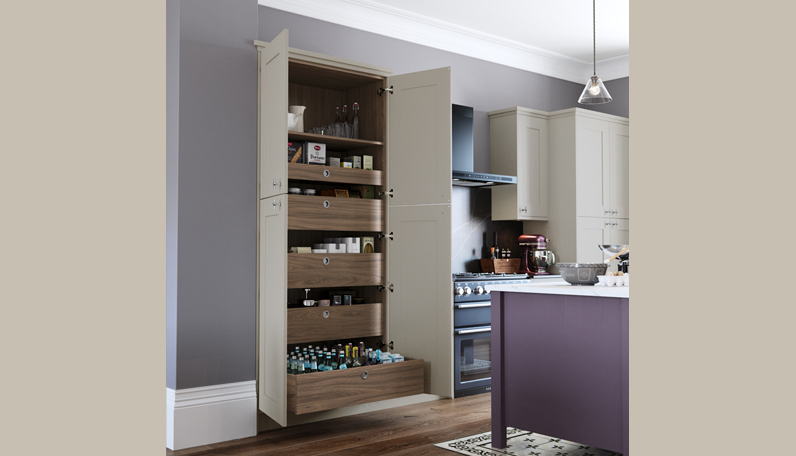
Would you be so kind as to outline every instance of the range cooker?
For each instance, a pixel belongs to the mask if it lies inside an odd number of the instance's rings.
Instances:
[[[533,279],[522,274],[468,273],[453,274],[454,316],[454,397],[461,397],[491,391],[491,302],[490,287],[499,284],[529,284]]]

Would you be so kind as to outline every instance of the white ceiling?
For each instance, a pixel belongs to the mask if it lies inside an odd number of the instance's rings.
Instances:
[[[592,43],[592,1],[588,0],[259,0],[259,4],[281,10],[482,59],[579,83],[584,83],[593,72]],[[604,81],[629,76],[629,0],[598,0],[596,6],[597,73]]]

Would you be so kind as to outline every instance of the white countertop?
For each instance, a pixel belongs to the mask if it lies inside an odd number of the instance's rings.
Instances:
[[[625,286],[605,286],[601,285],[587,286],[575,286],[562,281],[559,283],[519,284],[489,285],[489,293],[499,291],[503,292],[524,293],[551,294],[601,297],[624,298],[629,298],[629,287]]]

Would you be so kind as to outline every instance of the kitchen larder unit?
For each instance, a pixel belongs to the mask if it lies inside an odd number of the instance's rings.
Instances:
[[[548,216],[548,126],[547,113],[520,107],[489,112],[490,124],[490,173],[517,176],[517,184],[492,187],[492,220],[531,220],[546,221]]]
[[[389,69],[289,48],[287,29],[270,43],[256,41],[259,63],[258,146],[259,177],[258,276],[258,399],[260,411],[284,427],[291,416],[424,393],[452,397],[452,297],[450,292],[451,258],[451,89],[449,68],[392,76]],[[383,340],[383,350],[403,354],[405,362],[299,375],[286,374],[286,354],[293,345],[347,339],[375,347]],[[288,105],[305,105],[304,130],[332,123],[336,106],[359,104],[360,140],[286,130]],[[287,162],[287,141],[324,143],[329,156],[372,155],[373,170],[355,169]],[[291,247],[312,246],[329,237],[374,237],[374,253],[287,253]],[[287,308],[287,303],[304,299],[306,289],[310,289],[309,299],[325,299],[330,292],[345,289],[365,298],[365,304],[325,307]],[[375,191],[375,199],[363,199],[287,194],[288,187],[322,190],[346,189],[351,186],[371,186]]]
[[[557,262],[600,262],[606,258],[597,246],[601,244],[629,244],[629,119],[577,108],[548,113],[549,153],[549,175],[550,203],[547,223],[525,222],[525,233],[538,233],[549,237],[548,247],[557,254]]]

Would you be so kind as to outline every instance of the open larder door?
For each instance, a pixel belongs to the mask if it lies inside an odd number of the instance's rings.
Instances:
[[[258,148],[259,152],[259,198],[266,198],[287,192],[287,160],[284,159],[287,146],[288,78],[288,30],[283,30],[276,38],[258,52],[259,68],[258,98],[259,108]]]
[[[285,158],[285,151],[287,147],[288,31],[285,30],[259,52],[259,108],[258,150],[260,193],[258,228],[258,326],[257,373],[259,410],[282,426],[287,426],[287,384],[285,364],[286,360],[287,334],[287,198],[285,194],[287,185],[287,164]]]
[[[388,95],[387,187],[393,194],[387,198],[387,232],[393,235],[386,245],[387,259],[386,277],[393,290],[387,292],[387,340],[395,343],[392,351],[410,358],[425,359],[425,392],[451,398],[453,391],[453,337],[451,268],[451,80],[449,68],[439,69],[390,77],[387,84],[393,91]]]

